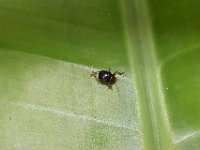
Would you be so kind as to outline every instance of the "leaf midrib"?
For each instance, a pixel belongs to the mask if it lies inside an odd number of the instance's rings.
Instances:
[[[142,117],[148,117],[145,115],[149,115],[149,118],[144,118],[142,120],[141,124],[144,125],[143,133],[144,148],[147,149],[167,149],[173,149],[172,141],[171,129],[169,122],[167,110],[165,102],[165,98],[163,93],[161,77],[160,76],[160,71],[158,68],[158,63],[156,55],[153,37],[153,33],[151,25],[151,17],[149,16],[150,12],[148,8],[148,4],[146,0],[137,0],[132,3],[125,2],[122,10],[123,14],[124,28],[126,29],[125,34],[127,42],[127,47],[129,62],[132,71],[135,76],[136,85],[138,90],[137,94],[141,96],[145,93],[145,97],[138,97],[139,103],[141,110]],[[148,127],[143,124],[145,123],[144,119],[147,119],[152,126]],[[145,133],[150,127],[153,133],[149,132]],[[134,14],[130,12],[134,10],[136,13]],[[151,145],[153,140],[154,146]],[[146,138],[150,137],[151,139]],[[133,30],[131,31],[127,29]]]

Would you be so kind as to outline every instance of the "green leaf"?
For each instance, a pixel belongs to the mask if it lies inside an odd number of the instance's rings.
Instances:
[[[82,149],[87,150],[121,150],[140,149],[151,150],[160,149],[164,150],[175,149],[199,149],[200,138],[199,134],[200,124],[199,118],[200,80],[200,40],[199,21],[200,13],[198,0],[188,1],[184,0],[179,2],[170,0],[165,1],[125,0],[116,1],[112,0],[86,0],[82,1],[76,0],[25,0],[13,1],[1,0],[0,5],[0,103],[0,149],[64,149],[77,150]],[[106,86],[99,83],[90,75],[92,71],[110,68],[114,71],[125,71],[125,76],[117,76],[117,82],[113,86],[113,91]]]

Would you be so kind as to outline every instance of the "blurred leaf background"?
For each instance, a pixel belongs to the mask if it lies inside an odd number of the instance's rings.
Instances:
[[[0,118],[0,149],[54,149],[115,150],[144,149],[149,150],[162,149],[199,149],[200,109],[200,69],[200,32],[199,28],[200,4],[199,0],[186,1],[130,0],[86,0],[82,1],[78,0],[8,0],[0,0]],[[108,69],[109,67],[113,71],[126,71],[125,77],[119,77],[111,92],[106,86],[100,84],[90,77],[91,70]]]

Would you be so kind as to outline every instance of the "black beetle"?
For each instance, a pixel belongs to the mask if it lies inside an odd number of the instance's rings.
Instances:
[[[116,74],[120,75],[124,75],[124,72],[115,71],[113,74],[110,70],[110,68],[107,72],[107,70],[96,71],[98,72],[92,71],[91,76],[94,76],[97,80],[98,81],[103,84],[107,85],[109,89],[112,89],[112,85],[116,82],[116,78],[115,76]]]

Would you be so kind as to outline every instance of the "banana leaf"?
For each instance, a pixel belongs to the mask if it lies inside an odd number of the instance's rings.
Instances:
[[[0,149],[14,149],[18,150],[27,149],[37,149],[102,150],[157,150],[175,150],[200,149],[200,109],[200,32],[199,28],[200,4],[198,0],[188,1],[184,0],[180,1],[134,0],[81,0],[0,0],[0,140]],[[107,70],[125,72],[124,76],[116,75],[117,80],[110,90],[91,76],[91,71]]]

